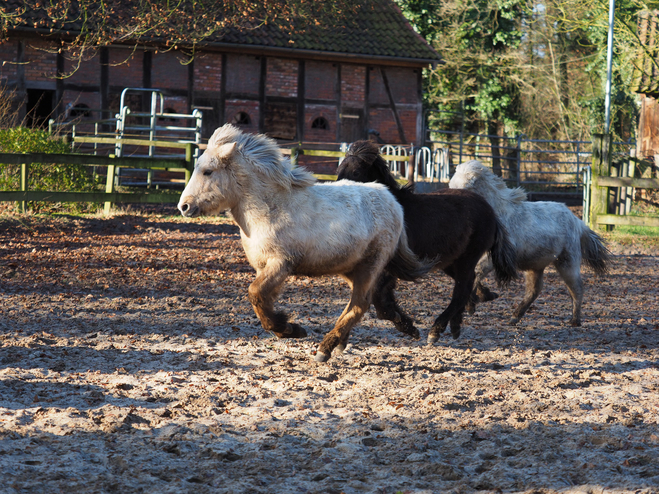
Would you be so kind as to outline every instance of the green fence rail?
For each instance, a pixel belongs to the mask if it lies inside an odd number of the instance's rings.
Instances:
[[[20,190],[8,191],[0,191],[0,202],[17,202],[21,213],[27,209],[27,202],[79,202],[104,203],[104,209],[107,214],[114,203],[177,203],[181,195],[177,192],[115,192],[115,179],[118,168],[164,170],[184,173],[186,185],[194,168],[194,144],[163,141],[150,141],[135,139],[125,139],[76,137],[75,142],[80,143],[115,144],[119,141],[126,145],[152,146],[185,149],[185,158],[118,157],[112,156],[102,156],[78,153],[53,154],[47,153],[0,153],[0,165],[20,165]],[[107,167],[105,191],[78,192],[66,191],[45,191],[29,189],[29,170],[32,163],[72,164]],[[291,155],[291,159],[295,165],[299,155],[342,158],[346,153],[339,151],[315,150],[298,147],[283,152]],[[400,156],[386,155],[382,157],[389,161],[410,161],[410,156]],[[337,175],[325,174],[313,174],[318,180],[333,181],[337,179]],[[403,184],[406,179],[399,179]]]
[[[128,192],[122,193],[115,192],[115,179],[118,168],[133,168],[184,172],[186,184],[193,169],[193,144],[149,141],[153,145],[165,147],[176,147],[185,149],[185,158],[151,158],[100,156],[77,153],[52,154],[48,153],[0,153],[0,166],[9,164],[20,165],[20,185],[18,191],[0,191],[0,202],[17,201],[21,212],[25,212],[28,201],[41,202],[81,202],[104,203],[104,209],[107,214],[114,203],[165,203],[178,202],[181,193]],[[73,164],[88,166],[107,166],[105,192],[98,191],[84,192],[29,190],[29,170],[32,163]]]

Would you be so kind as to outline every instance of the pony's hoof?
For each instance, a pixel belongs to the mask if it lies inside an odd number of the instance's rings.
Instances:
[[[436,322],[433,325],[431,328],[430,332],[433,333],[438,334],[436,335],[443,333],[446,329],[448,327]]]
[[[437,334],[430,333],[428,336],[427,341],[428,346],[432,346],[436,343],[439,338]]]
[[[317,362],[326,362],[329,360],[330,356],[320,351],[317,351],[315,356],[314,359]]]
[[[343,354],[345,350],[347,345],[343,343],[340,343],[334,348],[333,353],[337,355]]]
[[[570,326],[575,327],[580,327],[581,325],[581,321],[579,320],[570,320],[569,322]]]
[[[283,336],[283,338],[303,338],[307,336],[307,332],[303,327],[298,324],[294,323],[287,323],[288,330]]]
[[[395,323],[396,329],[400,332],[411,337],[416,340],[420,339],[420,333],[418,329],[414,325],[411,321],[404,321],[400,323]]]
[[[498,297],[499,299],[499,294],[488,290],[488,291],[481,296],[480,299],[481,302],[484,302],[496,300]]]
[[[469,315],[474,315],[475,311],[475,306],[468,306],[467,305],[466,310]]]
[[[519,322],[519,318],[513,317],[509,320],[509,325],[514,326],[516,326]]]
[[[451,332],[453,339],[457,339],[460,337],[461,331],[459,328],[457,330],[453,330],[452,328]]]

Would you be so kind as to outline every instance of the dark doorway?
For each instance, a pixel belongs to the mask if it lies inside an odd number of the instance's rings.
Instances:
[[[55,100],[55,90],[27,89],[26,126],[36,128],[47,128],[49,118],[54,118]]]
[[[221,100],[213,98],[195,98],[193,107],[191,108],[200,110],[202,113],[202,138],[206,139],[210,138],[216,129],[221,126],[224,122],[221,121]]]
[[[341,125],[340,134],[340,141],[350,143],[366,138],[363,120],[363,110],[351,109],[341,113],[340,118]]]

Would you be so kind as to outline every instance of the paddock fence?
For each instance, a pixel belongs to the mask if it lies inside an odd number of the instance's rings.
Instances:
[[[194,166],[194,145],[189,144],[178,144],[185,152],[185,158],[158,158],[99,156],[77,153],[61,154],[39,153],[0,153],[0,165],[19,165],[18,170],[20,174],[19,189],[12,191],[0,191],[0,202],[12,201],[17,202],[21,212],[26,211],[27,202],[77,202],[104,203],[104,209],[107,214],[114,203],[166,203],[177,202],[181,192],[159,191],[160,190],[120,192],[116,191],[118,173],[122,168],[132,169],[162,170],[181,173],[188,179]],[[30,167],[37,163],[42,164],[76,164],[90,167],[90,174],[105,176],[105,190],[83,191],[50,191],[36,190],[30,187]],[[173,143],[162,144],[157,141],[150,141],[149,144],[155,147],[162,145],[171,147]],[[104,168],[104,173],[99,172],[98,167]]]
[[[575,140],[546,140],[530,139],[522,133],[513,137],[446,130],[438,126],[429,125],[426,129],[426,141],[429,148],[435,152],[439,150],[444,153],[448,162],[449,175],[453,174],[456,165],[475,158],[492,169],[494,173],[502,177],[510,187],[524,187],[530,200],[556,200],[571,205],[581,204],[584,196],[584,170],[591,165],[593,154],[593,141]],[[615,162],[619,161],[629,154],[635,147],[635,142],[612,142],[611,147]]]
[[[584,220],[593,229],[604,227],[609,228],[615,226],[639,226],[659,228],[659,216],[630,215],[635,189],[659,189],[659,178],[643,177],[649,167],[648,163],[637,159],[633,150],[626,159],[617,159],[612,152],[611,136],[606,134],[595,134],[593,141],[593,154],[592,165],[588,171],[584,174],[587,185],[584,195]]]

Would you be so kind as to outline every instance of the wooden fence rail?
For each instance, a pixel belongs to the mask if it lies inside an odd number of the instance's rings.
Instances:
[[[611,137],[607,134],[594,134],[593,147],[591,190],[589,221],[589,226],[594,229],[600,226],[617,225],[659,227],[659,217],[631,215],[612,214],[615,210],[615,194],[611,194],[610,188],[633,187],[647,189],[659,189],[659,179],[624,177],[610,177],[612,160],[611,147]]]
[[[150,141],[135,139],[96,138],[76,137],[75,141],[81,143],[115,144],[119,141],[126,145],[156,146],[185,149],[186,158],[118,157],[76,153],[53,154],[47,153],[0,153],[0,165],[20,165],[20,190],[8,191],[0,191],[0,202],[18,202],[19,210],[25,212],[28,202],[80,202],[103,203],[106,215],[114,203],[178,203],[181,194],[177,192],[162,193],[158,192],[115,192],[115,179],[118,168],[161,170],[184,172],[186,185],[194,168],[194,144],[163,141]],[[105,191],[78,192],[64,191],[42,191],[29,189],[29,168],[32,163],[74,164],[89,166],[106,166],[107,170]],[[317,150],[294,148],[283,152],[291,155],[291,160],[296,164],[298,155],[342,158],[346,153],[339,151]],[[384,155],[384,159],[391,161],[410,161],[410,156],[394,156]],[[324,174],[315,174],[316,179],[328,181],[336,180],[336,175]]]
[[[159,193],[147,192],[117,193],[114,188],[117,169],[121,167],[130,168],[151,169],[184,172],[187,182],[193,168],[192,155],[192,144],[186,144],[186,158],[153,158],[98,156],[94,155],[75,153],[52,154],[48,153],[0,153],[0,164],[9,164],[20,165],[20,187],[18,191],[0,191],[0,201],[17,201],[19,205],[19,211],[25,212],[28,201],[42,202],[81,202],[104,203],[104,209],[107,214],[113,203],[163,203],[178,202],[181,193]],[[74,164],[89,166],[107,166],[105,192],[95,191],[90,192],[46,191],[29,190],[29,168],[32,163]]]

